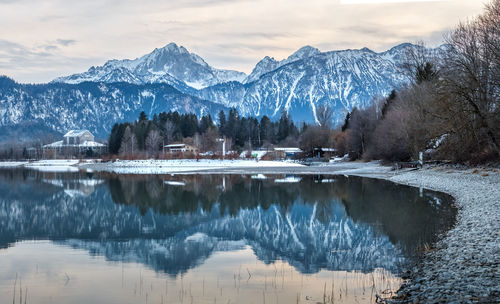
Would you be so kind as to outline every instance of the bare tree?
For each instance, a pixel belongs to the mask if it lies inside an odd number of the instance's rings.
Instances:
[[[162,140],[160,133],[156,130],[151,130],[148,134],[145,144],[146,146],[146,150],[151,154],[156,154],[159,150]]]
[[[137,151],[137,140],[135,135],[131,130],[129,126],[127,126],[125,130],[123,135],[122,140],[120,147],[120,154],[132,154]]]
[[[445,60],[446,72],[443,83],[443,94],[449,97],[453,103],[457,103],[459,108],[466,113],[465,117],[469,120],[476,133],[476,142],[480,147],[482,139],[486,139],[490,147],[500,156],[500,112],[499,59],[500,53],[498,49],[500,33],[500,0],[496,0],[487,6],[485,14],[474,20],[459,25],[446,40],[453,47]]]
[[[401,72],[407,76],[411,82],[416,83],[420,83],[424,81],[430,81],[436,79],[438,75],[438,61],[435,54],[428,49],[426,47],[423,41],[417,41],[414,46],[407,47],[404,53],[404,59],[399,66]]]
[[[175,130],[175,125],[172,121],[168,120],[164,123],[164,138],[165,144],[169,144],[173,141],[173,137]]]
[[[204,151],[213,151],[213,152],[217,150],[218,143],[217,142],[218,135],[216,130],[212,128],[208,128],[202,135],[201,142],[201,149]]]

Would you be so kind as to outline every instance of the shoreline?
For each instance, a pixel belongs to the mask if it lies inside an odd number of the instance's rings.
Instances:
[[[388,180],[397,183],[447,193],[453,197],[458,210],[455,226],[444,234],[404,275],[409,280],[402,285],[394,301],[406,303],[421,302],[471,302],[494,302],[500,298],[500,275],[498,271],[500,264],[500,169],[457,169],[450,166],[426,166],[419,170],[406,170],[392,171],[390,167],[382,166],[377,162],[347,162],[329,163],[313,166],[300,165],[295,163],[257,161],[183,161],[175,160],[171,161],[121,161],[117,163],[84,163],[68,166],[77,169],[85,169],[89,171],[102,171],[127,174],[317,174],[350,175]],[[48,170],[51,162],[46,162],[43,169]],[[161,162],[165,167],[153,170]],[[20,167],[35,168],[24,164]],[[177,164],[170,168],[167,164]],[[0,168],[9,168],[4,166],[0,163]]]
[[[500,236],[500,171],[496,169],[457,169],[444,166],[426,166],[419,170],[405,170],[393,171],[390,167],[382,166],[377,162],[340,162],[336,163],[328,163],[315,166],[296,166],[237,168],[214,168],[201,171],[185,171],[180,174],[214,174],[218,173],[235,174],[324,174],[351,175],[388,180],[396,183],[443,192],[452,196],[458,209],[455,226],[444,234],[434,246],[420,258],[416,264],[404,275],[410,279],[400,287],[394,301],[406,303],[421,302],[493,302],[500,298],[500,277],[497,270],[500,265],[500,248],[499,244]]]
[[[424,254],[418,263],[407,273],[410,279],[407,283],[402,285],[398,293],[397,300],[406,303],[419,302],[494,303],[500,298],[500,275],[498,271],[500,264],[500,176],[497,169],[490,170],[464,169],[452,169],[445,167],[425,168],[421,170],[405,172],[386,179],[393,182],[443,192],[451,195],[455,200],[455,204],[458,208],[456,223],[453,228],[446,232],[438,242]]]

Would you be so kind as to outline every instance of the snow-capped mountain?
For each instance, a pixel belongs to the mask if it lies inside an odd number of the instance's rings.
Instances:
[[[409,50],[421,47],[407,43],[396,46],[387,51],[378,53],[366,48],[361,49],[324,52],[309,46],[301,48],[287,58],[280,61],[267,57],[258,62],[250,75],[235,71],[217,69],[210,66],[199,56],[188,51],[183,47],[172,43],[134,60],[111,60],[99,67],[91,67],[87,72],[59,78],[46,85],[20,85],[5,77],[0,80],[0,127],[9,127],[28,122],[35,122],[54,131],[63,133],[69,128],[85,128],[105,137],[115,122],[135,119],[134,115],[143,109],[147,114],[173,110],[211,113],[214,118],[217,110],[235,108],[243,115],[261,117],[265,114],[275,120],[286,110],[294,121],[317,122],[316,110],[319,105],[328,104],[334,111],[333,124],[343,121],[346,113],[355,107],[362,108],[371,104],[376,97],[388,95],[391,91],[407,84],[409,80],[400,68]],[[446,45],[433,49],[425,50],[437,56],[446,51]]]
[[[181,92],[169,85],[160,83],[152,84],[107,83],[91,82],[76,84],[51,83],[42,85],[31,85],[19,84],[8,78],[0,76],[0,127],[8,127],[13,134],[29,123],[64,134],[67,130],[84,128],[89,130],[99,138],[106,138],[115,122],[135,121],[142,110],[150,116],[161,112],[176,111],[183,113],[195,113],[199,115],[210,114],[214,116],[221,110],[229,111],[226,107]]]
[[[281,61],[276,61],[275,59],[268,56],[264,57],[261,61],[258,62],[256,66],[251,73],[244,79],[243,83],[249,83],[257,80],[264,74],[272,71],[284,65],[295,61],[300,60],[319,54],[320,52],[319,50],[310,46],[304,46],[291,55],[287,58]]]
[[[355,107],[362,108],[371,104],[375,97],[388,95],[393,89],[399,89],[410,81],[400,70],[401,64],[410,48],[418,48],[418,46],[406,43],[395,47],[385,52],[377,53],[368,49],[322,52],[311,47],[304,47],[283,61],[277,61],[272,58],[267,57],[260,61],[252,72],[247,78],[245,83],[232,83],[218,84],[198,91],[197,96],[223,104],[229,107],[235,107],[244,115],[260,116],[267,115],[273,118],[279,117],[282,111],[287,111],[294,120],[302,120],[310,122],[317,121],[316,112],[317,105],[328,104],[334,111],[334,120],[338,122],[342,121],[346,113]],[[439,53],[441,48],[427,50]]]
[[[86,72],[80,74],[76,74],[64,77],[57,78],[52,82],[61,82],[74,84],[86,81],[101,82],[127,82],[136,84],[153,83],[167,83],[179,89],[185,89],[185,85],[196,89],[200,89],[208,86],[230,81],[243,81],[247,74],[237,71],[217,69],[210,66],[199,56],[188,51],[183,46],[179,46],[174,43],[170,43],[164,47],[155,49],[152,52],[134,60],[112,60],[108,61],[102,66],[96,67],[92,67]]]

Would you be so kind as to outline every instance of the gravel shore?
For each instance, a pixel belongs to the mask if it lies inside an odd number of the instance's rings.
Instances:
[[[421,261],[408,272],[409,281],[403,285],[398,293],[400,302],[410,303],[499,303],[500,298],[500,175],[497,170],[481,170],[475,169],[461,170],[439,167],[401,173],[394,176],[388,176],[382,177],[395,182],[445,192],[452,195],[456,200],[455,204],[459,209],[456,225],[422,257]]]

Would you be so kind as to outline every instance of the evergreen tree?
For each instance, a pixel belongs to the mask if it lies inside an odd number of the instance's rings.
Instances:
[[[239,130],[239,124],[240,120],[238,112],[235,108],[230,109],[230,110],[227,122],[226,132],[225,132],[227,136],[233,139],[236,139],[236,136]]]
[[[278,128],[277,138],[278,142],[280,142],[287,138],[289,136],[290,126],[290,120],[287,111],[283,111],[279,121]]]
[[[226,116],[223,110],[221,110],[218,117],[219,119],[219,136],[222,136],[227,135],[226,132],[226,127],[227,123],[226,120]]]
[[[390,94],[386,99],[381,112],[382,114],[382,118],[384,118],[390,106],[393,102],[396,99],[397,95],[395,90],[392,90]]]
[[[213,121],[210,115],[210,114],[203,116],[200,121],[199,132],[202,134],[206,132],[207,130],[208,129],[213,127]]]
[[[122,140],[123,135],[126,127],[126,124],[119,124],[115,123],[112,128],[108,142],[108,145],[109,153],[114,154],[118,154]]]
[[[259,139],[261,143],[265,141],[272,142],[274,141],[274,134],[273,125],[271,121],[268,116],[264,115],[261,119],[260,121],[259,128]]]

